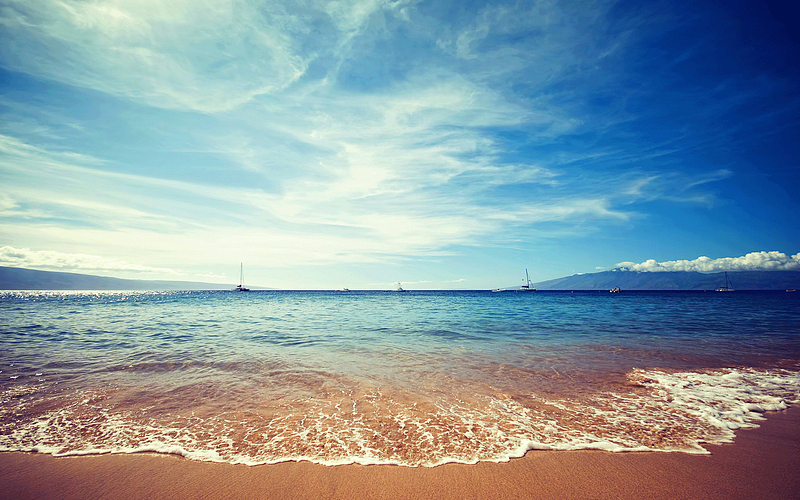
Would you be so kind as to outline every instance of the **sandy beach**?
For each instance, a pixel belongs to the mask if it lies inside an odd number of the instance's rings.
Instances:
[[[783,412],[770,412],[759,428],[738,431],[735,444],[708,447],[712,455],[695,455],[680,453],[613,453],[598,451],[575,451],[563,452],[533,451],[508,463],[450,464],[432,468],[417,468],[393,466],[323,466],[305,462],[292,462],[253,467],[192,461],[175,456],[146,454],[89,456],[56,458],[49,455],[18,453],[0,453],[0,497],[20,499],[78,498],[83,499],[201,498],[262,499],[436,499],[447,498],[504,499],[508,498],[655,499],[705,499],[800,498],[800,408],[791,408]]]

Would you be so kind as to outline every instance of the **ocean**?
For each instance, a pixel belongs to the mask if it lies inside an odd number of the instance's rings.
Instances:
[[[635,451],[707,453],[703,445],[734,442],[737,430],[756,426],[770,412],[800,402],[800,294],[780,292],[555,292],[493,293],[486,291],[333,292],[313,291],[192,292],[0,292],[0,451],[21,451],[65,455],[146,452],[176,454],[195,460],[255,465],[302,459],[326,465],[353,463],[431,466],[452,462],[506,461],[532,450],[600,449],[616,452]]]

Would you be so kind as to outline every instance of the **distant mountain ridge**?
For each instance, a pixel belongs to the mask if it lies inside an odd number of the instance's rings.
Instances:
[[[539,290],[609,290],[615,287],[625,290],[713,290],[725,285],[725,272],[706,273],[681,271],[661,272],[643,272],[624,270],[614,270],[596,273],[582,274],[535,283],[534,286]],[[728,271],[728,277],[735,290],[783,290],[800,288],[800,271]]]
[[[234,285],[183,281],[131,280],[74,273],[43,271],[0,266],[0,290],[155,290],[223,290],[232,289]],[[724,273],[674,272],[642,272],[617,269],[612,271],[582,274],[534,283],[533,287],[539,290],[608,290],[617,287],[623,290],[713,290],[725,284]],[[775,290],[800,289],[800,271],[736,271],[727,273],[733,288],[739,290]],[[519,288],[511,286],[508,290]]]
[[[182,281],[139,280],[121,279],[74,273],[42,271],[21,268],[5,267],[0,266],[0,290],[134,290],[138,291],[149,290],[157,291],[168,290],[217,290],[232,289],[233,285],[228,286],[219,284]]]

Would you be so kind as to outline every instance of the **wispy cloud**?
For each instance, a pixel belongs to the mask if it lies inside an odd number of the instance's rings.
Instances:
[[[706,185],[715,183],[733,176],[733,172],[728,169],[718,169],[714,171],[697,174],[688,174],[676,172],[664,171],[657,173],[641,172],[643,173],[632,172],[628,174],[628,185],[619,193],[623,197],[629,197],[628,203],[648,202],[658,200],[665,200],[677,203],[689,203],[707,205],[712,205],[717,199],[714,191],[705,189]]]
[[[136,242],[149,242],[156,239],[169,240],[172,249],[187,247],[179,241],[194,235],[202,241],[215,231],[264,249],[275,264],[375,261],[381,256],[442,254],[441,250],[454,244],[471,245],[499,234],[512,227],[546,221],[572,221],[628,219],[628,214],[613,209],[608,199],[570,196],[530,200],[525,196],[493,199],[492,190],[518,185],[558,186],[567,179],[542,166],[497,162],[497,146],[479,131],[479,127],[517,123],[519,113],[503,109],[499,101],[493,113],[484,113],[486,98],[475,98],[475,89],[449,84],[432,95],[385,98],[370,105],[357,101],[349,110],[355,116],[361,111],[373,117],[348,128],[345,123],[329,123],[324,127],[295,127],[298,139],[320,152],[321,164],[300,164],[300,170],[286,174],[275,192],[236,186],[212,186],[199,182],[173,180],[119,172],[103,160],[69,152],[52,152],[5,135],[0,144],[6,154],[0,163],[6,172],[19,178],[14,193],[8,197],[4,216],[30,223],[31,219],[71,221],[80,226],[93,225],[121,234],[153,231],[154,238],[135,238]],[[245,170],[259,168],[269,151],[246,145],[217,143],[215,149],[240,162]],[[269,233],[268,243],[253,235],[255,229]],[[86,228],[73,228],[75,236],[88,237]],[[85,185],[110,187],[86,193]]]
[[[83,86],[121,96],[136,98],[160,107],[218,111],[238,106],[257,95],[282,90],[305,72],[306,61],[297,54],[288,33],[305,27],[297,26],[294,16],[268,4],[257,6],[250,3],[207,0],[200,3],[192,1],[161,2],[157,1],[82,2],[74,0],[31,2],[12,1],[5,4],[2,20],[10,41],[2,52],[7,67],[74,85]]]

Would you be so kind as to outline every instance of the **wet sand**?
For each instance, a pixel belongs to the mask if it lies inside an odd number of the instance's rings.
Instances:
[[[768,420],[760,422],[761,428],[739,430],[734,444],[708,447],[712,455],[692,455],[681,453],[613,453],[598,451],[549,452],[533,451],[508,463],[450,464],[432,468],[414,468],[394,466],[321,466],[305,462],[250,466],[196,462],[173,456],[147,454],[89,456],[56,458],[49,455],[18,453],[0,453],[0,498],[34,499],[172,499],[394,499],[570,499],[705,499],[800,498],[800,408],[794,407],[786,411],[768,414]]]

